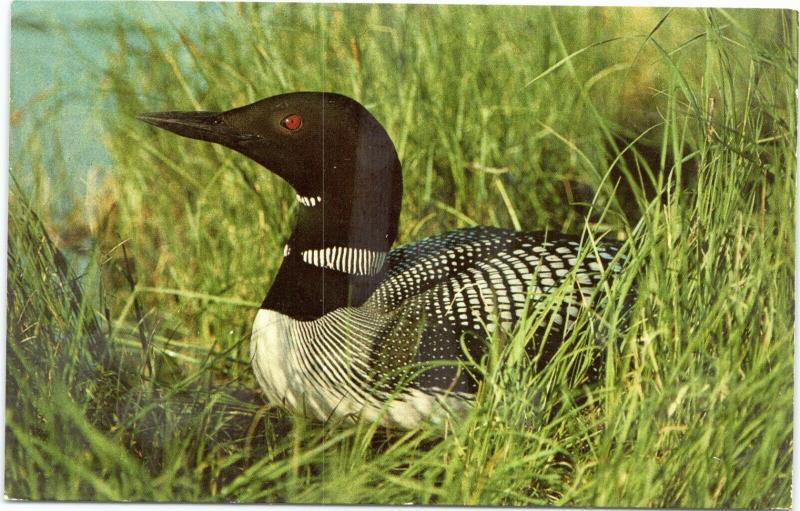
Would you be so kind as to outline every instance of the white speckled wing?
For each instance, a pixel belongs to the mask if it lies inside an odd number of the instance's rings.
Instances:
[[[521,318],[531,311],[558,287],[567,284],[563,299],[543,324],[551,323],[548,336],[530,343],[529,351],[532,355],[542,346],[544,358],[550,356],[583,307],[591,307],[598,284],[621,269],[621,262],[616,259],[619,243],[603,243],[591,248],[581,245],[580,238],[560,235],[551,239],[544,233],[524,233],[488,227],[478,227],[453,231],[401,247],[389,253],[387,276],[363,308],[373,307],[398,317],[405,316],[405,326],[384,335],[384,341],[373,359],[381,364],[388,358],[402,359],[395,352],[409,350],[410,339],[414,339],[414,359],[418,362],[462,360],[466,357],[462,347],[462,338],[472,358],[479,361],[485,350],[485,341],[498,327],[509,333]],[[447,388],[466,393],[474,392],[477,383],[462,370],[453,365],[438,367],[422,373],[414,382],[421,388]]]

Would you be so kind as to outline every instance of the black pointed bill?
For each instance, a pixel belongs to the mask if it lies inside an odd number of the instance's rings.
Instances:
[[[158,112],[141,114],[136,117],[142,121],[185,137],[228,145],[233,145],[237,143],[260,138],[257,134],[245,133],[233,127],[227,125],[219,112],[199,112]]]

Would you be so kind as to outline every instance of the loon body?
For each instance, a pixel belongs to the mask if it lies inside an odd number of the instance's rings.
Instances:
[[[528,352],[545,364],[582,309],[593,304],[598,284],[621,270],[618,243],[608,242],[587,246],[577,237],[562,234],[513,231],[490,227],[464,228],[391,249],[396,238],[402,193],[401,167],[393,143],[379,122],[360,103],[336,93],[302,92],[276,96],[226,112],[170,112],[143,114],[139,119],[181,135],[220,144],[240,152],[283,178],[295,189],[300,206],[296,225],[284,249],[284,260],[254,321],[250,352],[255,376],[270,402],[324,420],[336,416],[359,416],[410,429],[424,421],[438,421],[469,408],[479,382],[462,361],[482,359],[489,339],[509,332],[550,293],[566,283],[563,305],[550,313],[540,333],[529,343]]]

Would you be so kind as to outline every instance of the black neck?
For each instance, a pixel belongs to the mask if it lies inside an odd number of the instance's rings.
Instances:
[[[359,275],[322,267],[305,262],[302,256],[304,251],[338,247],[369,250],[374,253],[387,253],[396,239],[402,192],[402,184],[397,157],[392,150],[393,159],[389,164],[370,172],[354,172],[355,180],[345,184],[341,180],[323,185],[322,201],[311,207],[302,205],[292,234],[288,243],[289,250],[263,303],[261,308],[273,310],[301,320],[312,320],[340,307],[361,305],[373,292],[384,276],[383,269],[372,275]]]
[[[274,310],[298,320],[314,320],[333,310],[347,306],[358,306],[368,299],[385,274],[383,270],[373,275],[365,276],[349,274],[331,269],[304,263],[298,253],[285,257],[276,277],[261,307],[263,309]]]

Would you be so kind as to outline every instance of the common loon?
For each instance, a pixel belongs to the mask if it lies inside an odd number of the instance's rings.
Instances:
[[[621,270],[623,259],[618,242],[581,243],[580,237],[552,233],[515,231],[491,227],[464,228],[391,249],[397,235],[402,193],[401,165],[391,139],[378,121],[359,102],[339,94],[324,92],[299,92],[279,95],[224,112],[161,112],[140,115],[140,120],[186,137],[217,143],[240,152],[281,177],[294,188],[299,204],[296,223],[284,250],[283,262],[256,316],[249,351],[256,378],[271,403],[324,420],[342,416],[360,417],[410,429],[425,421],[438,422],[467,410],[473,401],[479,379],[464,361],[480,361],[491,339],[507,333],[549,293],[567,281],[563,305],[551,311],[526,349],[542,364],[551,356],[583,307],[591,307],[601,286]]]

